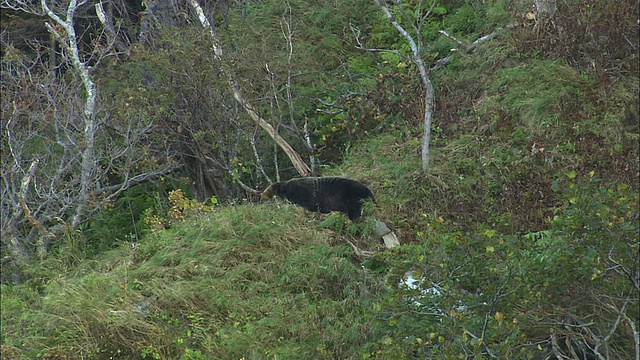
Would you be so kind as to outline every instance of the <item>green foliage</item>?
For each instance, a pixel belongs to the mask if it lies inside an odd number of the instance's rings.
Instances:
[[[634,46],[629,45],[637,43],[640,36],[637,31],[637,14],[640,9],[640,4],[631,0],[624,0],[617,3],[602,3],[597,6],[589,1],[581,0],[570,0],[557,3],[557,10],[552,21],[542,18],[535,36],[530,36],[530,32],[523,32],[515,35],[515,42],[520,52],[530,54],[536,50],[543,59],[563,59],[572,64],[595,76],[600,82],[615,81],[621,78],[632,76],[638,73],[638,53]]]
[[[153,189],[146,185],[141,185],[128,190],[125,194],[106,206],[98,213],[94,215],[83,230],[83,236],[86,240],[89,248],[88,256],[100,253],[104,251],[112,248],[123,242],[136,242],[140,240],[140,236],[146,229],[143,219],[144,212],[155,205],[155,200],[153,196]]]
[[[454,16],[451,16],[448,22],[448,27],[455,33],[473,34],[475,32],[477,24],[482,21],[482,13],[477,11],[476,11],[471,5],[467,4],[457,9]]]
[[[576,331],[584,336],[583,349],[599,344],[600,354],[607,352],[610,358],[621,359],[631,358],[635,346],[631,330],[638,315],[637,277],[632,270],[638,266],[638,193],[628,185],[605,186],[591,174],[585,181],[577,182],[576,173],[558,180],[554,187],[564,201],[549,229],[520,235],[508,235],[489,229],[477,233],[447,232],[448,224],[438,221],[430,222],[426,231],[420,234],[421,245],[405,245],[398,251],[379,254],[364,263],[373,273],[388,275],[390,285],[404,280],[405,285],[388,287],[387,295],[373,305],[376,326],[387,335],[377,342],[373,357],[384,358],[398,354],[397,358],[404,358],[409,354],[437,358],[455,358],[461,353],[479,357],[495,356],[499,358],[533,358],[545,353],[551,353],[551,336],[562,338]],[[416,282],[407,286],[409,274]],[[580,340],[575,341],[574,350],[580,348]],[[590,321],[594,316],[600,319],[597,323]],[[568,330],[562,324],[576,326]]]
[[[463,233],[440,234],[441,224],[434,222],[427,238],[423,237],[421,245],[404,245],[399,252],[379,254],[376,267],[378,272],[383,268],[388,272],[390,283],[398,285],[389,288],[386,296],[373,306],[373,316],[378,320],[374,323],[387,335],[377,342],[372,354],[373,358],[404,358],[408,357],[457,358],[461,352],[473,357],[487,357],[489,353],[500,358],[527,358],[531,350],[517,347],[525,338],[522,332],[513,321],[511,308],[497,303],[502,291],[501,284],[509,277],[505,273],[506,266],[500,263],[486,236]],[[416,281],[408,285],[408,276]]]
[[[506,232],[544,227],[545,219],[553,217],[553,207],[557,204],[556,195],[550,191],[553,180],[559,174],[582,168],[593,169],[608,181],[630,182],[637,170],[637,146],[624,124],[632,119],[626,114],[635,106],[626,100],[630,93],[637,94],[637,86],[620,79],[616,90],[599,88],[593,77],[561,60],[528,60],[520,63],[514,62],[515,49],[505,42],[497,42],[490,49],[479,47],[475,55],[458,59],[441,73],[434,74],[434,82],[441,90],[439,97],[440,103],[434,118],[448,141],[445,147],[439,150],[442,155],[434,158],[434,172],[447,186],[446,192],[431,190],[428,203],[438,211],[433,214],[441,215],[466,228],[473,228],[482,222]],[[617,152],[616,160],[612,161],[612,152]]]
[[[252,184],[257,169],[253,145],[268,161],[273,148],[266,140],[267,135],[258,131],[252,136],[255,123],[239,108],[221,71],[230,64],[218,62],[212,54],[209,36],[196,28],[178,30],[162,28],[154,36],[155,48],[135,48],[127,61],[102,70],[105,101],[112,109],[113,122],[123,128],[136,119],[144,119],[143,123],[149,126],[140,156],[144,159],[143,164],[150,167],[176,165],[179,169],[171,181],[161,181],[159,191],[168,191],[180,187],[189,188],[189,195],[200,200],[216,195],[222,200],[238,195],[238,189],[232,185],[237,179]],[[125,173],[116,161],[114,173]]]
[[[638,193],[632,186],[622,183],[607,186],[591,172],[586,179],[579,179],[573,171],[554,183],[554,189],[560,192],[560,197],[565,204],[554,218],[552,229],[556,229],[559,244],[554,244],[559,254],[565,254],[564,258],[554,262],[561,266],[573,269],[570,276],[581,276],[592,281],[599,279],[599,283],[620,286],[619,291],[633,284],[622,285],[614,274],[603,274],[613,266],[619,266],[623,269],[630,269],[637,265],[638,259],[631,254],[637,253],[640,244],[637,239],[638,213]],[[584,252],[584,256],[574,257],[575,247]],[[568,269],[558,269],[558,272],[563,272]],[[571,277],[564,280],[570,283]]]
[[[516,121],[522,123],[528,131],[538,135],[544,132],[546,128],[553,127],[558,128],[561,115],[577,111],[578,105],[587,99],[579,99],[583,92],[593,85],[587,82],[586,77],[581,77],[576,70],[561,62],[545,61],[535,61],[530,65],[505,69],[499,72],[492,86],[495,92],[504,94],[500,101],[506,113],[516,116]]]
[[[379,72],[374,58],[354,48],[350,27],[359,28],[368,31],[370,18],[376,9],[374,3],[358,0],[310,5],[304,1],[270,2],[255,4],[254,11],[248,14],[234,13],[230,20],[236,22],[239,31],[232,34],[232,42],[242,49],[234,66],[237,72],[250,79],[252,83],[243,90],[250,97],[266,100],[253,102],[262,115],[273,114],[273,125],[279,128],[281,134],[301,153],[307,151],[306,139],[302,137],[302,129],[306,127],[310,134],[314,154],[324,163],[339,161],[350,144],[369,135],[379,125],[379,121],[357,114],[367,100],[366,93],[376,87],[375,77]],[[268,68],[269,76],[264,76],[265,64]],[[289,29],[293,34],[288,40]]]
[[[363,217],[356,222],[352,222],[343,214],[336,212],[332,213],[326,217],[326,219],[321,222],[321,226],[344,236],[367,239],[372,235],[375,229],[375,219],[366,215],[366,214],[371,212],[372,204],[369,200],[363,208]]]

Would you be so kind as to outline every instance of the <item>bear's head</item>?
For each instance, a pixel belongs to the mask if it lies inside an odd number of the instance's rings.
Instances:
[[[264,191],[261,196],[262,199],[268,199],[273,197],[281,193],[281,188],[283,184],[284,183],[274,183],[267,187]]]

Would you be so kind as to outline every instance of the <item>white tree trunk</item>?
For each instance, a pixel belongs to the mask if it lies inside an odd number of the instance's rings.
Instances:
[[[422,168],[424,172],[429,172],[430,166],[430,129],[432,121],[432,116],[434,97],[434,91],[427,68],[421,57],[421,49],[413,38],[395,19],[387,7],[379,0],[373,0],[376,4],[384,13],[394,27],[408,42],[412,51],[412,55],[410,59],[418,69],[420,74],[421,80],[425,88],[424,129],[423,133],[422,156]]]
[[[434,92],[432,84],[427,76],[426,81],[423,77],[423,83],[426,87],[425,92],[425,106],[423,140],[421,155],[422,155],[422,167],[424,172],[429,172],[430,168],[430,130],[432,121],[432,117],[434,98]]]
[[[96,86],[90,75],[88,66],[80,58],[76,34],[74,27],[74,14],[78,5],[77,0],[71,0],[68,6],[66,16],[64,20],[52,11],[48,5],[46,0],[41,0],[42,7],[50,18],[65,30],[65,35],[60,34],[54,27],[47,23],[46,25],[48,30],[57,37],[60,42],[64,45],[71,58],[73,68],[81,79],[86,93],[85,103],[83,113],[84,119],[84,147],[82,155],[80,195],[79,201],[76,207],[76,212],[72,224],[74,228],[82,222],[89,198],[95,166],[95,139],[97,129],[95,119]]]

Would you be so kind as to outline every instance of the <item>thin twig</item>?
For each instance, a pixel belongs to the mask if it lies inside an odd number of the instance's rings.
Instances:
[[[354,253],[359,257],[363,257],[363,255],[362,253],[352,242],[345,238],[344,240],[354,249]]]
[[[445,36],[459,44],[460,47],[465,48],[466,46],[462,41],[451,35],[450,34],[443,30],[439,30],[439,33]]]

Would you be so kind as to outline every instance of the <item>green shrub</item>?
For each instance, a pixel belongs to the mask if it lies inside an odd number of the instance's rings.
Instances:
[[[461,352],[470,356],[526,359],[556,352],[568,355],[571,351],[614,359],[630,359],[637,346],[633,336],[639,314],[637,273],[639,241],[637,237],[638,217],[638,193],[626,184],[606,186],[592,174],[579,183],[575,172],[567,175],[553,185],[563,201],[547,230],[526,232],[521,235],[500,234],[491,228],[478,233],[448,232],[441,221],[433,221],[422,234],[420,245],[404,245],[397,251],[379,254],[365,263],[370,271],[388,276],[389,287],[386,295],[375,303],[372,310],[379,331],[387,335],[375,343],[374,357],[383,358],[396,354],[398,358],[421,356],[439,358],[456,358]],[[413,278],[413,286],[398,286],[402,278],[406,282],[408,276]],[[558,348],[557,341],[566,344]]]

